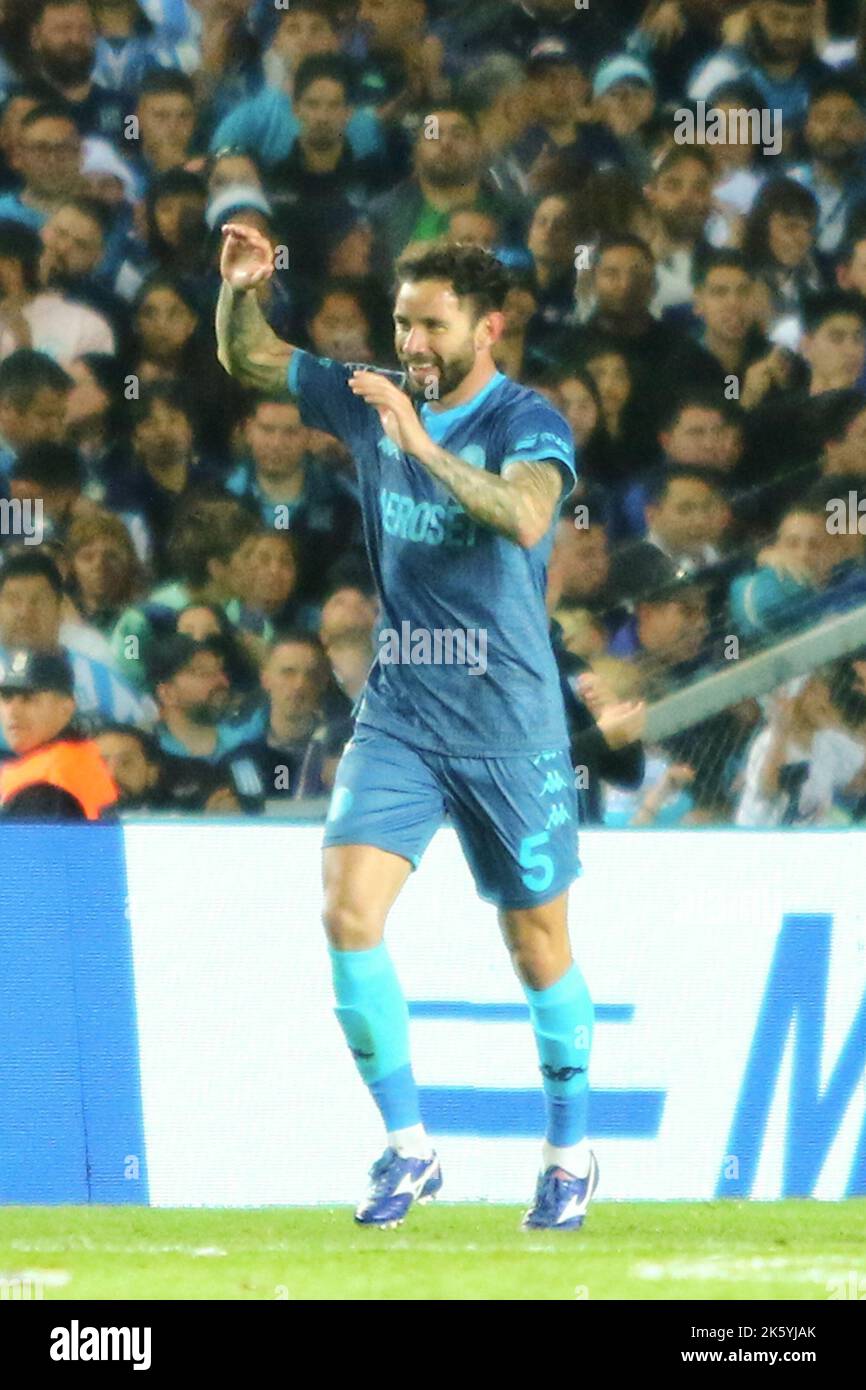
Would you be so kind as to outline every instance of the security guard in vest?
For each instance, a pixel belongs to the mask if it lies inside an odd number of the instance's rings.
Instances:
[[[0,816],[22,820],[98,820],[105,809],[115,804],[119,795],[95,742],[75,730],[74,674],[64,653],[21,650],[10,652],[0,662],[0,720],[8,745],[15,756],[0,767]]]

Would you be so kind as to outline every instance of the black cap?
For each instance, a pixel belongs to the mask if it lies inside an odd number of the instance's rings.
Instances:
[[[0,693],[53,691],[70,696],[74,696],[74,675],[67,656],[62,652],[45,652],[21,649],[8,652],[0,661]]]
[[[706,587],[711,580],[711,575],[679,566],[661,550],[650,542],[641,541],[621,548],[616,554],[616,561],[610,587],[615,601],[648,602],[662,602],[672,599],[685,589]]]

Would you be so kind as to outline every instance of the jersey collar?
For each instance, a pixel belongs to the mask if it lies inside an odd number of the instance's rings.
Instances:
[[[436,443],[440,443],[453,427],[476,412],[479,407],[487,398],[506,378],[501,372],[496,371],[487,383],[469,400],[446,411],[433,411],[427,401],[420,406],[419,415],[428,433]]]

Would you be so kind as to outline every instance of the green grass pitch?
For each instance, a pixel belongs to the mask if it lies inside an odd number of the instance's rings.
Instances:
[[[117,1207],[3,1207],[0,1223],[0,1298],[41,1297],[45,1299],[296,1300],[419,1299],[442,1300],[770,1299],[805,1300],[866,1297],[866,1198],[839,1203],[799,1200],[765,1203],[596,1203],[583,1232],[525,1233],[519,1229],[520,1209],[512,1206],[439,1204],[413,1210],[404,1226],[390,1232],[355,1227],[350,1208],[160,1209]]]

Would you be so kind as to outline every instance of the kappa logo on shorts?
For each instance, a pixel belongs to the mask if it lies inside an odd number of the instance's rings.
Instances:
[[[541,791],[541,795],[554,793],[565,788],[568,784],[558,771],[547,772]]]
[[[571,820],[571,816],[569,810],[561,803],[559,803],[552,808],[546,824],[546,829],[551,829],[556,828]]]

